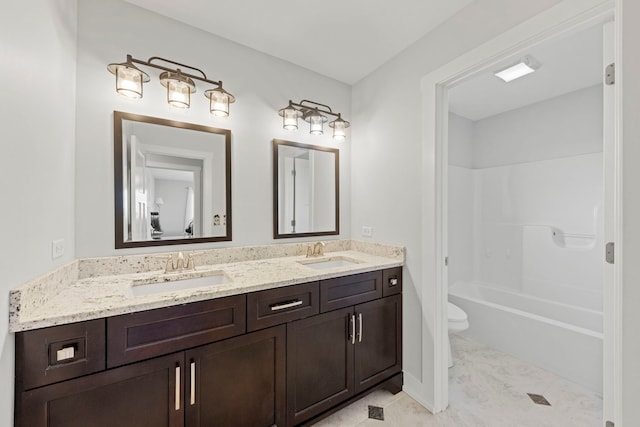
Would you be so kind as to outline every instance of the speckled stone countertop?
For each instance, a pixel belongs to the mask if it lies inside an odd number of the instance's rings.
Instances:
[[[324,257],[306,258],[307,243],[212,249],[194,252],[196,269],[164,274],[164,266],[170,253],[120,256],[76,260],[10,291],[9,332],[16,332],[94,319],[285,286],[398,266],[402,266],[404,262],[404,248],[395,246],[347,240],[326,241]],[[226,283],[180,290],[172,290],[135,296],[131,287],[163,282],[173,282],[212,275],[224,276]],[[309,261],[319,261],[341,258],[353,261],[349,265],[327,268],[318,270],[302,264]]]

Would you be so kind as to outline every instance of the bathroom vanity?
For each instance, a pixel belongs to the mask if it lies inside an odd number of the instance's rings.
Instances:
[[[28,286],[21,297],[12,294],[12,328],[16,330],[16,426],[213,426],[289,426],[310,424],[369,392],[382,387],[398,393],[402,385],[402,261],[351,250],[312,261],[301,256],[217,264],[211,267],[228,275],[231,283],[141,296],[119,295],[94,316],[78,307],[61,311],[57,317],[32,316],[31,322],[19,311],[35,311],[38,303],[27,302]],[[81,281],[114,282],[106,276],[75,280],[58,286],[76,288]],[[124,275],[129,280],[150,274],[143,272]],[[43,305],[57,305],[55,296]],[[314,261],[319,267],[304,265]],[[72,301],[73,290],[66,297]]]

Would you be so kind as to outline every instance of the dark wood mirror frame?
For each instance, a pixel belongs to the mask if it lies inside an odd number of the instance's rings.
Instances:
[[[313,145],[277,139],[273,139],[273,231],[274,239],[303,237],[318,236],[338,235],[340,228],[340,220],[339,189],[340,185],[339,174],[339,150],[334,148]],[[279,229],[279,217],[280,213],[279,206],[279,167],[278,148],[281,146],[287,146],[332,153],[335,157],[335,165],[334,163],[335,174],[334,178],[335,184],[335,229],[306,232],[292,233],[282,233]]]
[[[232,241],[231,170],[231,130],[189,123],[170,120],[118,111],[114,111],[114,183],[115,245],[116,249],[184,244],[189,244],[227,241]],[[225,136],[225,189],[226,233],[222,236],[161,239],[155,240],[124,240],[123,235],[124,225],[124,201],[123,138],[123,120],[153,124],[216,134]]]

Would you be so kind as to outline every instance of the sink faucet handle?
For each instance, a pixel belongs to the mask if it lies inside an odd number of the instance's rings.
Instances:
[[[162,255],[157,255],[153,257],[155,258],[159,258],[165,261],[165,273],[167,273],[175,270],[175,267],[173,261],[173,255],[171,254],[164,254]]]
[[[187,259],[186,263],[184,267],[185,269],[189,269],[194,270],[195,268],[195,264],[193,256],[198,254],[199,253],[191,252],[187,254]]]
[[[177,254],[177,260],[175,269],[178,270],[184,269],[184,255],[182,251],[179,251]]]
[[[315,243],[313,251],[313,254],[317,256],[322,256],[324,255],[324,251],[325,243],[320,241]]]

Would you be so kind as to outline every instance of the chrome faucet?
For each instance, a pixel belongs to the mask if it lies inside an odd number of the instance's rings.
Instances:
[[[323,242],[316,242],[316,243],[312,245],[308,245],[306,255],[307,259],[309,257],[322,256],[324,255],[324,251],[325,243]]]
[[[193,257],[193,253],[188,253],[186,261],[185,263],[185,257],[182,251],[178,251],[175,263],[174,258],[172,253],[168,258],[165,267],[165,273],[188,270],[195,270],[195,263]]]

